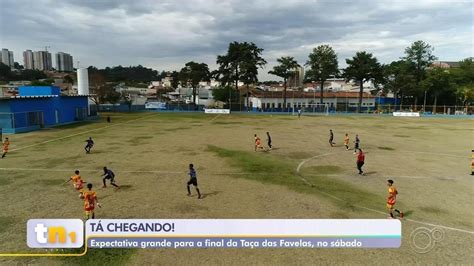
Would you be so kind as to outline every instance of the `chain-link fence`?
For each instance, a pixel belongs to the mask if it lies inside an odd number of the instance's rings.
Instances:
[[[258,113],[276,113],[292,115],[296,115],[300,112],[303,114],[325,115],[347,113],[379,114],[391,114],[394,112],[417,112],[427,115],[474,115],[474,106],[456,106],[440,105],[436,106],[382,104],[370,102],[363,102],[359,109],[357,102],[342,103],[325,103],[321,104],[305,103],[301,103],[287,103],[286,108],[280,103],[270,103],[262,104],[261,107],[248,107],[244,104],[236,103],[223,103],[211,106],[197,105],[190,103],[161,103],[153,108],[148,108],[145,106],[132,105],[131,107],[122,105],[103,105],[97,110],[96,106],[91,105],[91,114],[102,111],[122,112],[133,111],[141,111],[146,110],[150,111],[189,112],[202,112],[206,108],[230,109],[233,112]]]
[[[445,115],[474,115],[474,106],[438,105],[437,106],[429,105],[424,106],[422,105],[376,105],[373,112],[378,113],[390,113],[398,111],[407,112],[417,112],[428,115],[432,114]]]

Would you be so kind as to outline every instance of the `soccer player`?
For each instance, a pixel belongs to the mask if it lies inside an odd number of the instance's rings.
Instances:
[[[397,189],[393,185],[394,181],[392,180],[387,180],[388,190],[387,206],[389,214],[390,215],[389,218],[394,218],[393,212],[394,210],[397,214],[398,213],[400,219],[403,218],[404,214],[400,210],[396,209],[394,209],[394,206],[396,202],[396,197],[398,193]]]
[[[83,183],[84,185],[85,181],[81,179],[80,172],[79,170],[75,170],[75,175],[71,176],[69,180],[66,182],[72,181],[73,183],[73,187],[80,193],[79,196],[82,197],[83,195]]]
[[[474,175],[474,150],[472,150],[471,161],[471,175]]]
[[[358,136],[358,134],[356,134],[354,144],[354,154],[356,154],[360,147],[360,140]]]
[[[346,132],[344,140],[344,144],[346,148],[346,150],[349,150],[349,140],[350,140],[348,135]]]
[[[298,109],[298,118],[300,118],[301,114],[301,109]]]
[[[101,188],[106,188],[106,180],[109,179],[110,179],[110,184],[118,189],[120,188],[115,182],[115,176],[114,172],[106,167],[103,167],[104,174],[101,176],[103,179],[103,187]]]
[[[92,146],[93,148],[94,142],[90,136],[89,139],[84,142],[88,142],[87,143],[84,149],[85,149],[86,153],[90,153]]]
[[[331,146],[332,148],[335,143],[333,142],[334,136],[332,129],[330,129],[330,130],[329,142]]]
[[[188,196],[192,196],[191,195],[190,185],[193,185],[195,188],[198,194],[198,199],[201,199],[201,195],[200,191],[198,187],[197,178],[196,172],[192,163],[190,164],[189,165],[189,173],[190,179],[187,183],[187,186]]]
[[[3,150],[1,158],[3,159],[5,157],[9,150],[9,147],[10,143],[8,137],[6,137],[2,144],[3,144]]]
[[[254,134],[255,142],[255,144],[254,149],[256,153],[257,149],[263,149],[263,146],[261,144],[261,139],[256,135],[258,134]]]
[[[267,143],[270,150],[272,149],[272,140],[270,135],[269,132],[266,132],[267,136]]]
[[[362,166],[364,165],[365,161],[365,155],[361,149],[359,149],[359,152],[357,156],[357,168],[358,170],[360,175],[363,175]]]
[[[100,208],[101,206],[98,201],[98,199],[95,191],[92,191],[92,186],[94,186],[90,183],[88,183],[87,186],[88,191],[87,189],[83,194],[84,198],[84,208],[86,219],[86,220],[91,219],[89,218],[95,219],[95,214],[94,210],[96,205]]]

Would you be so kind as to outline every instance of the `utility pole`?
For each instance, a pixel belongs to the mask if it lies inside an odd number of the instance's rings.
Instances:
[[[423,113],[425,113],[426,102],[427,90],[424,91],[424,96],[423,109]]]

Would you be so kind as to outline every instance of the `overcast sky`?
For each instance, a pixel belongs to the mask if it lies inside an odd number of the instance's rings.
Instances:
[[[153,1],[131,0],[0,0],[0,46],[14,51],[15,61],[23,64],[22,52],[27,49],[44,50],[45,45],[53,53],[61,51],[72,54],[76,65],[79,60],[82,67],[93,65],[99,67],[121,65],[126,66],[139,64],[159,70],[179,70],[187,61],[205,62],[214,70],[217,54],[224,54],[230,41],[250,41],[264,49],[263,55],[269,63],[260,73],[260,80],[277,79],[267,73],[275,63],[276,58],[283,56],[294,56],[301,65],[306,62],[309,52],[319,44],[329,44],[336,50],[341,68],[345,66],[345,59],[354,55],[356,51],[365,50],[372,53],[383,63],[388,63],[403,56],[404,48],[414,41],[423,40],[435,47],[435,54],[440,60],[453,61],[473,56],[473,1],[431,1],[425,0],[349,1],[249,0],[195,0]]]

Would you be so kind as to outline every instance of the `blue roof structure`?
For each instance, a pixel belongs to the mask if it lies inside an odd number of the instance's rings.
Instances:
[[[19,95],[5,98],[0,98],[0,127],[4,133],[15,133],[36,130],[45,127],[49,127],[58,125],[71,123],[87,119],[89,117],[88,110],[88,96],[60,96],[60,87],[52,86],[19,86]]]

